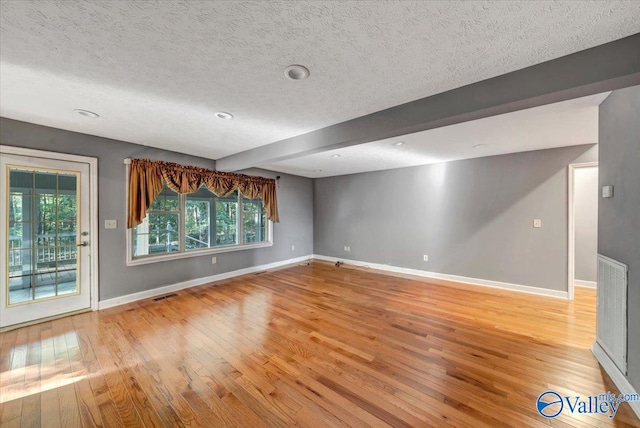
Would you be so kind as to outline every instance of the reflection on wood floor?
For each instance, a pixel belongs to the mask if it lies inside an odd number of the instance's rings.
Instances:
[[[595,332],[595,290],[578,288],[574,302],[519,293],[411,279],[315,261],[308,266],[296,266],[180,291],[172,297],[156,301],[150,299],[97,312],[73,316],[0,334],[0,423],[1,427],[148,426],[264,427],[269,426],[451,426],[462,427],[535,426],[636,426],[640,423],[626,403],[612,420],[602,415],[570,415],[565,411],[557,419],[545,420],[537,413],[535,402],[541,392],[551,389],[563,394],[587,396],[617,390],[589,351]]]

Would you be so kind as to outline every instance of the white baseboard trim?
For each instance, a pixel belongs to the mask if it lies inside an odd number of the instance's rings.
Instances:
[[[593,281],[589,281],[583,280],[574,279],[574,286],[584,287],[591,288],[597,288],[597,282]]]
[[[163,286],[140,292],[130,294],[100,301],[98,305],[99,310],[105,309],[149,298],[192,287],[206,284],[247,274],[272,269],[283,266],[302,262],[310,260],[312,256],[308,255],[300,257],[237,270],[185,281],[179,283]]]
[[[611,378],[614,383],[621,393],[630,394],[638,394],[633,387],[611,359],[608,355],[595,340],[592,347],[592,352],[600,364]],[[640,401],[633,401],[628,403],[637,416],[640,418]]]
[[[435,279],[439,279],[474,285],[527,293],[549,297],[568,299],[568,293],[565,291],[552,290],[529,286],[475,278],[425,271],[421,270],[367,262],[325,256],[323,255],[313,254],[313,259],[335,262],[339,261],[350,265],[367,266],[371,268],[390,272],[406,274]]]

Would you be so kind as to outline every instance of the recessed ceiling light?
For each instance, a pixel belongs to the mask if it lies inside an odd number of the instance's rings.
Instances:
[[[216,112],[215,115],[217,118],[225,120],[230,120],[234,118],[234,116],[230,113],[220,111],[222,112]]]
[[[484,148],[488,146],[487,144],[477,144],[472,147],[475,149]]]
[[[98,118],[100,117],[99,114],[98,114],[94,112],[82,109],[75,109],[74,111],[78,114],[86,117],[93,118]]]
[[[391,144],[395,146],[400,146],[404,144],[404,141],[398,141]]]
[[[301,65],[294,64],[289,66],[285,68],[284,73],[287,78],[291,80],[303,80],[309,77],[310,73],[309,69]]]
[[[338,158],[342,155],[336,154],[331,155],[332,158]]]

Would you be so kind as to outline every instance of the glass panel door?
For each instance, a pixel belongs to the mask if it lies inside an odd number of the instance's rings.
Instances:
[[[75,294],[79,291],[77,281],[77,250],[76,243],[80,241],[78,227],[80,214],[77,206],[79,173],[41,171],[16,167],[9,167],[9,294],[8,305],[14,305],[40,299],[54,298],[60,295]]]
[[[88,308],[91,302],[90,287],[90,253],[89,236],[90,224],[89,201],[89,164],[77,162],[3,154],[0,162],[2,182],[0,203],[2,230],[8,233],[2,233],[0,270],[3,291],[0,298],[0,327],[22,323]]]

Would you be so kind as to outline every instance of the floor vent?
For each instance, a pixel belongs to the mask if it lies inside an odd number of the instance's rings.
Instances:
[[[598,254],[597,314],[597,341],[624,375],[627,372],[627,266],[619,262]]]
[[[167,295],[158,297],[153,299],[153,301],[159,301],[167,299],[173,297],[177,296],[177,294],[175,293],[174,293]]]

